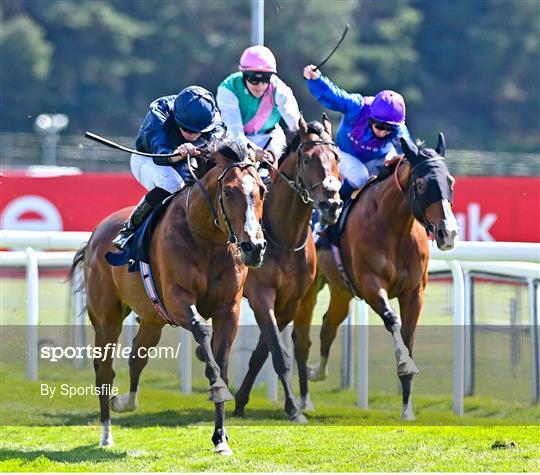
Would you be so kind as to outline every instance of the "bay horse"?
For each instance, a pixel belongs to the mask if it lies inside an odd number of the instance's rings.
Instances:
[[[324,114],[322,123],[316,122],[306,123],[302,117],[299,121],[299,130],[284,154],[275,182],[271,187],[264,204],[263,227],[268,244],[263,265],[259,268],[249,270],[243,293],[253,310],[261,333],[257,346],[250,359],[248,371],[235,397],[235,409],[233,415],[242,416],[256,377],[271,351],[273,364],[285,391],[285,411],[293,422],[306,423],[306,418],[301,412],[292,392],[290,380],[291,360],[287,354],[280,333],[295,317],[300,308],[300,304],[316,276],[316,252],[310,228],[310,223],[313,207],[317,208],[321,222],[331,224],[336,222],[343,205],[338,193],[340,186],[338,175],[338,155],[332,136],[330,120]]]
[[[352,206],[340,239],[342,263],[349,285],[344,280],[329,249],[318,249],[318,277],[310,289],[303,303],[304,312],[297,314],[294,324],[296,358],[299,368],[301,398],[312,409],[305,369],[310,345],[309,328],[318,293],[327,282],[330,290],[330,302],[320,330],[320,363],[309,369],[309,379],[316,381],[327,377],[327,363],[331,345],[336,336],[337,329],[347,316],[353,294],[364,299],[367,303],[382,319],[386,328],[394,337],[397,372],[401,382],[403,399],[402,420],[415,420],[410,394],[412,378],[419,371],[412,357],[416,327],[423,305],[425,288],[427,283],[429,252],[427,231],[434,234],[438,248],[442,250],[453,249],[459,226],[451,209],[454,181],[443,158],[445,154],[445,140],[441,132],[436,150],[423,147],[418,148],[408,140],[401,139],[404,155],[394,162],[393,177],[370,183],[361,192]],[[391,298],[398,298],[400,313],[396,312],[389,303]]]
[[[225,415],[224,402],[233,398],[227,387],[227,366],[230,349],[237,330],[242,289],[247,273],[247,266],[258,267],[262,262],[266,244],[261,226],[263,200],[266,190],[245,147],[229,139],[217,144],[211,156],[215,164],[196,185],[185,188],[173,197],[152,235],[149,252],[151,269],[155,282],[155,287],[172,323],[191,331],[202,350],[206,364],[205,373],[210,383],[208,398],[215,403],[215,428],[212,438],[217,454],[232,455],[224,425]],[[95,346],[102,349],[115,343],[120,335],[124,318],[133,310],[140,317],[140,327],[134,340],[129,360],[130,376],[130,392],[111,398],[100,394],[101,446],[113,445],[110,411],[123,412],[135,410],[138,404],[139,375],[149,360],[140,356],[139,347],[147,349],[157,345],[166,322],[162,319],[146,294],[139,272],[128,272],[127,265],[113,268],[105,258],[106,253],[114,249],[112,241],[131,210],[127,208],[111,215],[99,224],[86,246],[80,249],[73,260],[72,272],[79,263],[84,263],[84,271],[88,313],[95,331]],[[112,357],[106,353],[104,360],[95,359],[96,386],[110,388],[115,376]],[[205,321],[212,318],[212,327]]]

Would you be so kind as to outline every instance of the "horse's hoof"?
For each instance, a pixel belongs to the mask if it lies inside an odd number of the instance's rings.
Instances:
[[[209,400],[215,403],[220,403],[232,400],[233,398],[232,394],[231,394],[226,385],[223,383],[221,384],[215,384],[211,386],[208,391],[208,396]]]
[[[307,371],[308,379],[311,381],[323,381],[327,378],[328,374],[326,367],[322,372],[319,364],[316,365],[312,366],[307,365]]]
[[[245,413],[244,408],[235,407],[235,408],[232,414],[232,417],[236,417],[243,418]]]
[[[110,447],[114,446],[114,441],[111,435],[110,437],[101,440],[99,444],[99,447]]]
[[[118,413],[131,412],[135,411],[138,407],[138,397],[137,393],[126,392],[120,396],[115,396],[111,397],[109,401],[109,405],[111,410]]]
[[[299,404],[299,409],[306,411],[315,411],[316,409],[309,396],[305,398],[301,398]]]
[[[226,441],[216,444],[214,452],[217,454],[223,456],[231,456],[234,454],[233,453],[229,445]]]
[[[291,416],[291,421],[297,424],[299,424],[303,425],[308,424],[308,419],[301,413],[299,413],[292,417]]]
[[[397,370],[398,376],[406,376],[419,374],[420,370],[419,369],[411,357],[410,359],[410,357],[398,364],[398,368]]]
[[[204,355],[204,353],[200,345],[198,346],[197,346],[195,350],[195,354],[198,360],[204,363],[206,362]]]
[[[403,421],[415,421],[416,419],[416,418],[413,411],[411,410],[406,410],[402,412],[401,419]]]

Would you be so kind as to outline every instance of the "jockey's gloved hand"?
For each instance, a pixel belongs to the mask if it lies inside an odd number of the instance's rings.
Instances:
[[[255,152],[255,158],[257,162],[259,162],[264,163],[269,162],[273,165],[275,165],[275,159],[274,155],[270,152],[266,150],[262,149],[257,149]]]
[[[176,163],[180,161],[184,160],[189,156],[197,156],[201,154],[201,153],[193,144],[188,142],[180,145],[173,153],[177,153],[179,154],[170,158],[171,163]]]

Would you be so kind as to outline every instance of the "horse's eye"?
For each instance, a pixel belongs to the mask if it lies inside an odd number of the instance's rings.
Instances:
[[[310,157],[308,155],[304,155],[302,159],[304,165],[308,165],[310,161]]]
[[[223,191],[224,196],[227,198],[231,198],[232,196],[232,190],[229,188],[224,188]]]
[[[421,177],[420,177],[416,179],[415,183],[418,194],[424,194],[427,190],[427,182],[425,178]]]

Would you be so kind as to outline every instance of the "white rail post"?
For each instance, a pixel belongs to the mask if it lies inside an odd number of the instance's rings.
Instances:
[[[354,369],[354,348],[353,344],[354,330],[354,304],[352,301],[349,306],[349,311],[347,316],[342,325],[342,336],[343,340],[342,349],[342,363],[341,386],[342,388],[351,389],[354,387],[354,379],[353,375]]]
[[[369,345],[368,306],[365,301],[360,301],[356,303],[358,320],[358,352],[359,356],[358,361],[357,398],[357,406],[364,409],[368,409],[369,359]]]
[[[27,375],[30,380],[37,380],[38,376],[38,334],[39,312],[39,290],[38,292],[39,278],[38,263],[33,248],[27,247],[25,251],[27,257],[26,270],[28,307],[27,326]]]
[[[180,378],[180,388],[183,393],[192,393],[192,354],[191,347],[192,333],[180,327],[180,335],[179,339],[181,348],[180,349],[180,360],[179,364]]]
[[[540,362],[539,339],[538,329],[539,325],[538,310],[540,305],[539,302],[540,298],[538,284],[533,279],[529,278],[528,280],[530,313],[531,343],[531,361],[532,403],[537,404],[540,400]]]
[[[72,280],[72,293],[74,317],[75,322],[73,327],[74,335],[74,341],[75,347],[81,348],[86,346],[86,330],[85,319],[84,276],[81,267],[77,267],[74,272]],[[74,362],[77,369],[81,369],[85,367],[87,363],[87,359],[85,357],[81,358],[75,358]]]
[[[465,317],[465,322],[464,333],[465,345],[464,349],[465,353],[465,385],[464,394],[468,396],[474,393],[475,374],[474,333],[474,282],[473,277],[469,271],[464,271],[464,277]]]
[[[463,273],[459,261],[453,260],[448,262],[452,272],[454,287],[454,325],[455,329],[454,338],[454,363],[453,374],[454,392],[453,411],[458,415],[464,415],[464,388],[465,356],[464,325],[465,325],[465,290]]]

